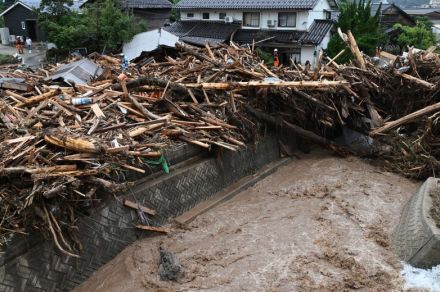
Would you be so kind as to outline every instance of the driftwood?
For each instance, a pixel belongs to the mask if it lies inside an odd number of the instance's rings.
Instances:
[[[403,117],[397,120],[391,122],[387,122],[384,126],[373,130],[370,133],[371,136],[375,136],[379,135],[396,128],[403,125],[414,121],[424,116],[434,112],[440,110],[440,102],[435,104],[434,104],[419,110]]]

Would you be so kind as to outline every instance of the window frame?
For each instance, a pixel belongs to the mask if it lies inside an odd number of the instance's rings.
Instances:
[[[259,12],[243,12],[243,18],[242,25],[243,27],[254,28],[260,28],[261,24],[261,13]],[[252,17],[256,15],[258,15],[258,24],[256,25],[252,25],[253,20],[254,22],[254,17]],[[251,25],[247,25],[245,21],[246,21],[246,15],[251,15],[250,24]]]
[[[278,27],[281,28],[296,28],[297,26],[297,12],[278,12]],[[294,14],[294,25],[289,25],[289,16],[293,16]],[[281,16],[282,16],[285,15],[286,17],[285,21],[285,25],[282,25]]]
[[[187,13],[186,17],[189,18],[194,18],[194,13]]]
[[[208,12],[203,12],[202,15],[202,20],[210,20],[210,13]],[[207,15],[207,18],[204,17]]]
[[[219,20],[223,20],[227,17],[227,13],[225,12],[220,12],[219,15]],[[223,18],[221,17],[224,16]]]

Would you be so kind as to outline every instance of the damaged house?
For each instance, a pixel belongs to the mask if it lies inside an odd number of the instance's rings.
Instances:
[[[178,36],[180,40],[195,45],[203,45],[207,43],[213,46],[231,40],[240,44],[250,44],[272,53],[277,48],[281,63],[288,64],[292,61],[304,64],[307,60],[313,65],[316,54],[327,46],[334,23],[331,19],[331,12],[338,8],[335,0],[275,0],[271,1],[261,0],[226,0],[222,1],[208,0],[182,0],[175,6],[181,12],[181,20],[164,29]]]

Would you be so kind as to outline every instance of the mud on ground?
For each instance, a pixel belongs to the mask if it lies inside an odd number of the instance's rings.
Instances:
[[[322,153],[314,153],[294,161],[231,200],[198,218],[183,229],[179,229],[167,236],[159,236],[138,241],[97,272],[75,291],[308,291],[402,291],[402,282],[399,273],[400,263],[390,249],[388,236],[397,222],[403,205],[416,189],[415,183],[391,173],[384,172],[357,158],[341,159]],[[181,262],[184,273],[177,282],[160,281],[159,271],[159,246],[174,253]]]

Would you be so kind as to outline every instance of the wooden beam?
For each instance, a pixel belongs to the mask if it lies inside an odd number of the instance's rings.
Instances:
[[[141,205],[141,204],[136,203],[126,199],[125,201],[124,199],[124,206],[137,210],[140,210],[147,214],[152,215],[152,216],[156,215],[156,211],[154,210]]]

